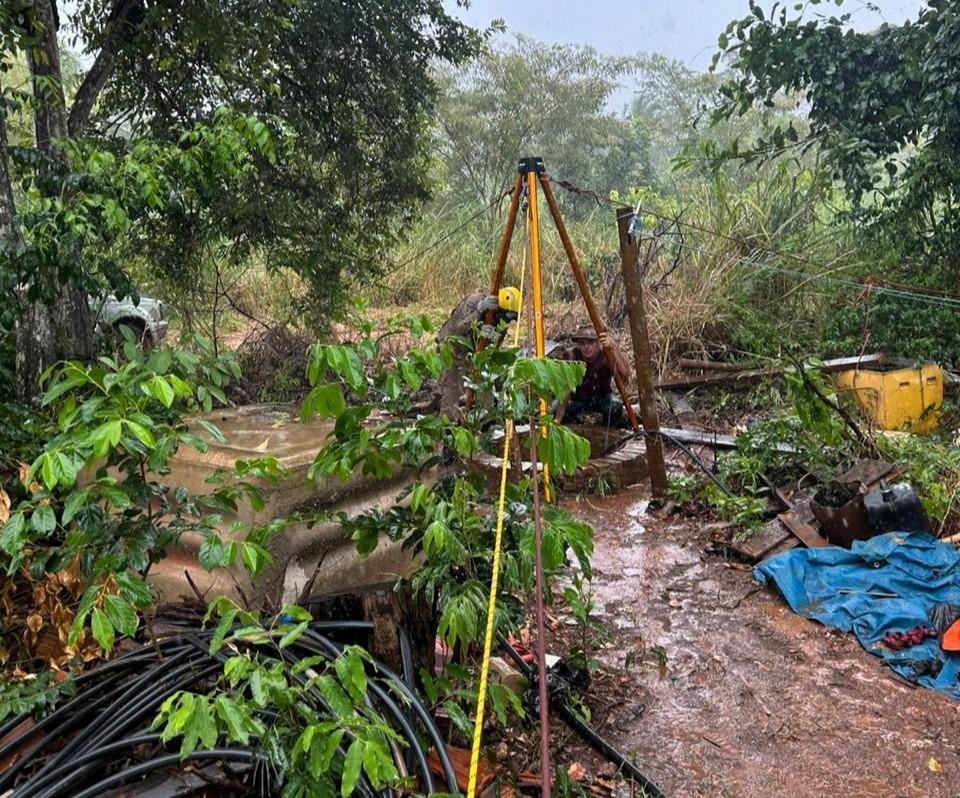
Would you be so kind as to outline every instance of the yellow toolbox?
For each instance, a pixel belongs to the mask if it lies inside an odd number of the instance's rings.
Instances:
[[[841,372],[837,377],[837,386],[839,391],[853,391],[856,401],[873,419],[880,428],[886,430],[901,430],[914,433],[927,433],[935,429],[939,421],[943,400],[943,369],[935,364],[927,364],[920,367],[884,371],[868,370],[852,370]]]

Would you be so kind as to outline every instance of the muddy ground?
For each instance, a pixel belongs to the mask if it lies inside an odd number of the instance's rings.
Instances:
[[[568,500],[567,507],[596,528],[594,591],[598,616],[615,638],[597,653],[602,666],[590,691],[593,720],[600,733],[628,753],[669,796],[767,797],[786,796],[960,797],[960,704],[932,691],[908,686],[859,646],[853,636],[835,632],[791,613],[780,597],[755,583],[747,566],[709,551],[711,534],[704,523],[680,516],[660,518],[648,512],[646,490],[635,486],[614,496]],[[556,720],[552,734],[561,762],[581,762],[596,776],[606,767]],[[554,617],[553,645],[561,647],[570,627]]]

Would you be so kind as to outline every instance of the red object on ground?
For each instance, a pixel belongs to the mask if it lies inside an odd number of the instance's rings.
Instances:
[[[946,629],[941,640],[941,648],[946,651],[960,651],[960,620],[957,620]]]
[[[508,639],[509,644],[517,654],[519,654],[523,661],[529,665],[534,665],[537,661],[537,657],[532,651],[511,635]]]
[[[927,638],[937,637],[937,633],[935,629],[923,625],[919,625],[904,633],[896,632],[888,632],[883,638],[883,643],[888,647],[894,650],[899,650],[917,645]],[[960,630],[958,630],[958,637],[960,637]]]

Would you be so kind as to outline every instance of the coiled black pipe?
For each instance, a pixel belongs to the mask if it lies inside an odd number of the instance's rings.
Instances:
[[[69,786],[78,780],[79,774],[72,769],[82,765],[98,764],[102,759],[143,744],[160,742],[160,733],[148,733],[113,742],[73,758],[70,762],[64,763],[57,769],[48,772],[41,776],[39,774],[32,777],[26,789],[21,788],[17,793],[18,798],[50,798],[60,792],[62,788]]]
[[[375,659],[372,666],[375,673],[383,677],[387,687],[397,692],[418,716],[438,756],[448,784],[448,792],[452,794],[459,792],[454,768],[447,752],[445,743],[428,711],[421,701],[390,668],[379,661]],[[337,644],[309,628],[301,640],[313,640],[335,656],[339,656],[342,650]]]
[[[183,758],[178,754],[167,755],[143,762],[112,775],[91,786],[79,793],[72,795],[71,798],[93,798],[114,787],[122,785],[133,779],[142,777],[153,771],[167,767],[181,765],[183,761],[212,760],[227,762],[243,762],[266,763],[266,756],[255,751],[238,748],[222,748],[194,752]]]
[[[156,752],[148,762],[122,765],[122,769],[91,785],[99,770],[117,762],[117,755],[143,745],[160,745],[160,736],[148,730],[160,704],[179,689],[205,690],[228,659],[223,652],[209,655],[210,630],[195,634],[179,636],[124,654],[76,679],[86,689],[0,749],[0,754],[22,751],[25,743],[40,737],[0,779],[0,786],[10,788],[26,771],[31,774],[10,793],[15,798],[89,798],[112,788],[138,780],[151,771],[181,763],[179,755]],[[423,734],[437,750],[449,793],[457,793],[456,776],[437,726],[416,693],[409,640],[400,635],[403,680],[380,662],[364,663],[368,671],[368,702],[407,743],[407,770],[418,778],[422,790],[429,795],[438,789],[420,738]],[[330,661],[342,655],[342,647],[324,633],[369,632],[373,625],[363,621],[313,623],[303,636],[279,655],[287,672],[304,656],[319,655]],[[221,747],[211,751],[196,750],[186,759],[253,762],[259,767],[270,763],[265,755],[249,748]],[[389,798],[389,791],[376,792],[363,774],[356,788],[357,798]],[[304,697],[324,713],[330,713],[317,690]],[[7,733],[24,720],[23,715],[3,725]],[[277,650],[254,646],[260,653],[277,659]]]

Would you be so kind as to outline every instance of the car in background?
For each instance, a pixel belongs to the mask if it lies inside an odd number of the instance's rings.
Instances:
[[[164,316],[162,300],[142,295],[136,305],[131,298],[119,299],[111,294],[101,300],[91,298],[90,305],[95,316],[97,329],[100,334],[116,330],[123,326],[131,330],[143,347],[156,346],[164,337],[168,328],[168,323]]]

